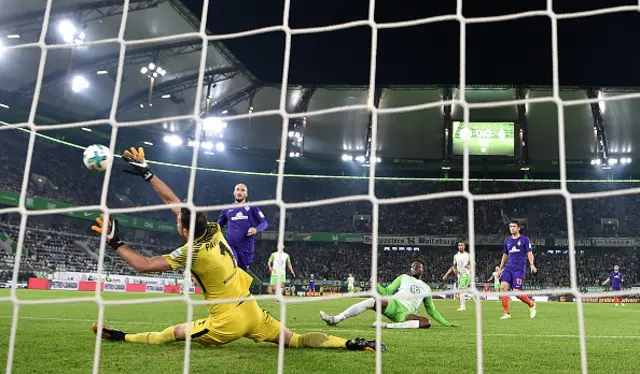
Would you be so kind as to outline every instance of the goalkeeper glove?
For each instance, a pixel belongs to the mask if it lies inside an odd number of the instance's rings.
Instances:
[[[119,238],[119,225],[118,221],[110,218],[108,224],[107,229],[106,242],[112,249],[116,250],[126,244]],[[97,226],[92,226],[91,229],[101,235],[103,230],[105,227],[104,222],[102,216],[97,218],[96,217]]]
[[[129,149],[131,150],[125,150],[122,157],[129,164],[130,168],[123,171],[124,172],[142,177],[145,181],[149,181],[153,178],[154,174],[150,169],[145,159],[144,149],[140,146],[137,151],[134,146]]]

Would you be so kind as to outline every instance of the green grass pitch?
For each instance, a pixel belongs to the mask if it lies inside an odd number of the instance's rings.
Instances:
[[[499,302],[485,301],[483,305],[483,341],[485,373],[580,373],[577,309],[576,303],[538,303],[538,318],[531,320],[524,304],[512,301],[512,320],[499,321],[502,311]],[[95,339],[90,329],[92,321],[97,319],[98,308],[95,303],[76,303],[21,306],[13,366],[13,373],[91,373]],[[476,326],[474,305],[469,303],[466,312],[456,312],[457,304],[451,300],[434,300],[442,314],[452,322],[461,325],[458,329],[435,326],[428,330],[383,330],[382,336],[389,349],[382,356],[382,368],[384,373],[476,373]],[[637,360],[640,349],[640,304],[614,308],[612,304],[584,304],[589,372],[640,373]],[[275,373],[277,365],[277,346],[243,340],[215,349],[192,345],[190,373]],[[102,342],[100,362],[100,373],[182,373],[184,357],[184,343],[159,346],[138,345],[116,342]],[[376,335],[371,325],[376,314],[368,312],[334,327],[327,327],[318,317],[319,310],[337,313],[356,300],[346,300],[310,302],[288,305],[287,326],[299,332],[324,331],[334,335],[349,337],[361,336],[371,338]],[[375,354],[334,350],[296,349],[285,352],[285,373],[374,373]],[[186,319],[185,303],[172,302],[105,307],[106,322],[128,332],[157,331]],[[4,301],[0,306],[0,343],[5,348],[0,360],[3,370],[6,364],[11,325],[12,305]],[[50,299],[84,296],[91,297],[94,293],[19,290],[18,297],[22,299]],[[106,300],[158,297],[153,295],[104,293]],[[275,316],[279,316],[280,305],[270,301],[260,304]],[[206,317],[206,308],[197,305],[194,310],[194,318]],[[0,297],[9,296],[8,290],[0,290]]]

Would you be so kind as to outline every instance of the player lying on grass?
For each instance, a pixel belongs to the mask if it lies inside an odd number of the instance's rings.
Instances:
[[[528,259],[532,273],[536,273],[537,269],[534,264],[534,257],[532,251],[531,243],[528,237],[520,234],[520,225],[518,221],[512,220],[509,225],[511,235],[505,239],[503,250],[503,254],[500,267],[501,292],[508,292],[511,288],[518,292],[523,290],[526,271],[526,263]],[[517,297],[530,307],[530,318],[535,318],[536,314],[536,307],[533,301],[526,295],[522,294]],[[502,296],[501,298],[504,314],[501,318],[502,320],[511,318],[509,307],[510,296]]]
[[[381,310],[383,315],[393,322],[391,323],[382,322],[381,327],[399,329],[420,328],[425,329],[431,327],[431,321],[427,318],[416,314],[421,302],[431,317],[445,327],[456,327],[442,317],[433,304],[430,287],[420,279],[424,270],[424,262],[417,260],[411,264],[410,273],[398,276],[388,287],[377,286],[377,291],[384,296],[397,294],[408,298],[385,301],[381,301]],[[322,311],[320,313],[321,318],[329,325],[335,325],[348,318],[354,317],[368,310],[376,310],[375,299],[369,298],[350,307],[336,316],[332,316]]]
[[[262,309],[252,297],[249,288],[252,278],[244,271],[238,267],[234,256],[222,234],[218,223],[209,223],[203,213],[199,212],[195,216],[194,238],[192,245],[191,272],[193,278],[201,289],[205,300],[213,302],[207,306],[210,317],[169,327],[160,332],[126,333],[106,325],[102,326],[102,337],[105,339],[147,344],[162,344],[185,340],[189,332],[193,341],[206,346],[219,346],[245,337],[256,342],[264,342],[279,343],[280,333],[284,334],[284,343],[287,347],[338,348],[353,350],[375,350],[375,342],[359,338],[349,340],[316,332],[299,335],[287,328],[281,329],[280,322]],[[106,229],[107,243],[114,251],[139,273],[160,272],[182,269],[186,267],[189,242],[170,254],[148,258],[133,250],[121,241],[117,220],[109,220],[108,224],[98,217],[97,224],[91,228],[99,233]],[[189,209],[179,209],[177,213],[177,228],[181,236],[188,240],[191,214]],[[161,187],[157,184],[153,186],[160,195],[173,195],[172,191],[165,185]],[[223,303],[225,299],[242,299],[246,300]],[[95,322],[92,328],[97,334],[98,326]],[[387,348],[381,345],[383,351]]]

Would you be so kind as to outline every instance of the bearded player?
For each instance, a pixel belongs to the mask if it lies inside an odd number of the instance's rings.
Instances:
[[[261,308],[248,290],[252,278],[238,266],[229,246],[221,233],[219,223],[209,223],[202,212],[197,212],[195,218],[194,238],[192,242],[191,273],[202,292],[205,299],[214,302],[208,305],[209,317],[169,327],[160,332],[126,333],[106,325],[101,326],[103,339],[146,344],[163,344],[186,340],[188,332],[193,341],[206,346],[214,347],[226,344],[245,337],[256,342],[269,342],[278,344],[281,332],[287,347],[334,348],[371,351],[375,349],[375,342],[359,338],[349,340],[320,333],[298,334],[286,328],[281,329],[281,323]],[[117,220],[110,220],[106,223],[98,217],[97,224],[91,228],[101,234],[105,230],[107,243],[116,253],[139,273],[175,271],[186,267],[189,249],[189,242],[167,255],[152,257],[147,257],[133,250],[122,241],[119,235],[119,225]],[[187,209],[172,209],[177,217],[177,227],[180,235],[188,241],[192,213]],[[157,194],[170,200],[177,199],[174,193],[157,177],[151,177],[149,181]],[[132,174],[141,175],[147,173],[143,150],[134,153],[136,162],[130,162]],[[245,300],[228,303],[214,303],[221,300],[245,298]],[[100,328],[95,322],[92,327],[95,334]],[[387,348],[381,344],[382,351]]]
[[[614,270],[610,274],[609,278],[602,282],[602,285],[605,286],[611,281],[611,290],[614,292],[620,292],[622,288],[623,276],[620,270],[618,265],[614,265]],[[616,308],[619,302],[622,307],[624,304],[622,301],[622,297],[614,296],[614,301]]]
[[[458,294],[460,306],[456,311],[466,311],[466,306],[467,290],[470,286],[471,278],[471,257],[465,250],[465,243],[461,241],[457,243],[458,251],[454,256],[452,268],[458,279],[458,288],[459,292]]]
[[[534,264],[534,258],[530,241],[528,237],[520,234],[520,225],[518,221],[512,220],[509,225],[511,235],[505,239],[502,258],[500,266],[501,273],[500,277],[501,283],[501,292],[508,292],[511,288],[517,291],[522,291],[526,272],[526,263],[528,259],[532,273],[536,273],[537,269]],[[536,314],[536,307],[533,301],[527,295],[521,294],[517,296],[521,301],[528,305],[530,310],[530,318],[535,318]],[[511,318],[509,307],[509,296],[502,296],[501,298],[504,314],[501,318],[502,320]]]
[[[224,209],[221,213],[218,219],[218,223],[222,228],[228,223],[228,229],[226,239],[229,244],[232,248],[238,262],[238,267],[246,271],[249,269],[249,265],[253,262],[254,248],[254,235],[265,230],[268,226],[266,219],[259,207],[255,206],[246,206],[237,208]],[[248,193],[248,189],[246,185],[242,184],[237,184],[234,189],[235,204],[243,204],[247,203]]]
[[[432,300],[430,287],[420,279],[424,270],[424,262],[417,260],[411,264],[410,273],[398,276],[388,287],[377,286],[377,290],[381,295],[388,296],[395,294],[406,297],[402,299],[397,299],[385,301],[380,301],[382,314],[389,319],[392,323],[382,322],[380,327],[392,329],[426,329],[431,327],[431,322],[428,318],[417,315],[420,303],[422,303],[430,316],[440,324],[446,327],[456,327],[443,318],[437,310]],[[358,315],[368,310],[376,310],[375,298],[369,298],[350,307],[338,315],[332,316],[321,310],[320,317],[329,325],[336,325],[344,320]]]

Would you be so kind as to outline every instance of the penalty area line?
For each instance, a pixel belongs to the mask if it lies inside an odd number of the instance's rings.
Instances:
[[[483,333],[482,336],[493,337],[523,337],[546,338],[571,339],[579,339],[579,334],[528,334],[506,333]],[[53,321],[66,322],[96,322],[98,319],[67,318],[53,317],[42,317],[20,316],[19,320]],[[338,332],[369,333],[376,331],[372,328],[368,330],[360,329],[344,329],[300,328],[294,328],[295,331],[314,331],[338,333]],[[640,339],[640,335],[587,335],[586,338],[591,339],[623,339],[636,340]],[[147,325],[156,325],[163,324],[164,327],[169,324],[156,321],[135,321],[109,320],[108,323]],[[475,337],[477,334],[463,333],[450,333],[431,330],[425,333],[432,335],[463,336]],[[384,333],[391,332],[399,333],[411,331],[417,331],[414,329],[383,329]],[[0,318],[11,319],[13,315],[0,315]]]

